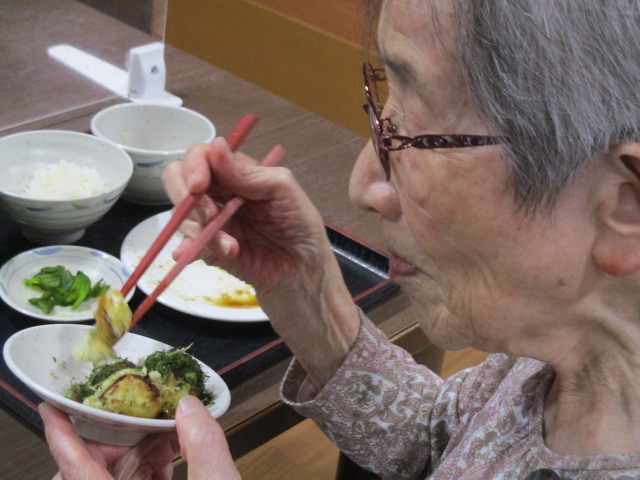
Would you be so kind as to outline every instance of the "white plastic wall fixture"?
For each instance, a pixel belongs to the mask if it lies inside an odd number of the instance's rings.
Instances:
[[[132,48],[127,55],[128,72],[70,45],[58,45],[48,48],[48,55],[71,69],[121,97],[137,103],[182,105],[182,99],[165,91],[166,71],[164,60],[164,45],[159,42]]]

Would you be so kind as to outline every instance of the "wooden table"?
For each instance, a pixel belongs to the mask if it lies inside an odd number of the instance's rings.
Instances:
[[[73,0],[3,0],[0,5],[0,136],[20,131],[46,128],[67,129],[88,132],[91,116],[101,108],[123,101],[47,57],[46,47],[59,43],[67,43],[87,50],[114,64],[123,63],[122,53],[130,47],[154,41],[151,37]],[[201,112],[213,121],[220,135],[226,135],[241,116],[248,113],[260,114],[261,121],[242,150],[260,159],[274,144],[281,143],[288,152],[283,165],[290,168],[316,204],[327,221],[373,246],[381,244],[377,217],[360,211],[350,206],[347,193],[349,173],[355,159],[365,140],[357,135],[168,45],[165,52],[168,75],[167,90],[183,99],[185,106]],[[269,440],[301,420],[299,416],[281,402],[278,394],[279,382],[289,361],[285,358],[231,389],[232,405],[220,421],[227,434],[232,453],[236,458]],[[4,405],[0,412],[0,453],[2,478],[49,478],[56,470],[40,431],[25,423]],[[407,298],[401,293],[371,309],[367,314],[388,336],[434,368],[439,368],[443,352],[431,346],[417,326]],[[14,312],[3,303],[0,307],[0,321]],[[33,247],[25,241],[25,250]],[[97,222],[91,229],[101,229]]]

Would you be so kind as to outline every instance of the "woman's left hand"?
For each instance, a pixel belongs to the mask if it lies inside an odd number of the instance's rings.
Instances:
[[[77,435],[71,422],[66,414],[52,406],[45,403],[41,404],[39,409],[45,425],[45,434],[51,451],[61,471],[52,480],[170,480],[173,475],[173,462],[179,452],[188,464],[188,479],[204,478],[226,480],[242,480],[232,458],[223,430],[201,401],[194,397],[186,396],[179,401],[176,413],[176,433],[170,433],[151,435],[134,447],[120,447],[84,441]]]
[[[43,402],[40,406],[39,410],[45,424],[45,434],[51,451],[60,469],[54,480],[111,480],[115,479],[139,480],[170,480],[173,474],[173,461],[179,452],[180,447],[175,433],[151,435],[134,447],[126,447],[107,445],[94,442],[86,442],[77,435],[71,422],[65,413]]]

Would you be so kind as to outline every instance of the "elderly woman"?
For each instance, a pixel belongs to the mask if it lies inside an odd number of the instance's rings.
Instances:
[[[628,479],[640,477],[640,147],[640,2],[628,0],[567,1],[535,0],[385,0],[380,4],[377,43],[382,69],[363,66],[372,141],[363,149],[353,171],[349,192],[355,204],[378,215],[390,258],[390,272],[419,308],[419,322],[432,341],[449,350],[470,346],[494,353],[482,364],[444,381],[389,342],[353,304],[325,234],[322,219],[287,169],[257,167],[251,159],[230,153],[223,140],[192,148],[185,160],[166,171],[167,187],[175,203],[190,192],[209,192],[197,217],[183,227],[187,235],[196,235],[217,204],[233,192],[246,199],[245,206],[202,255],[255,285],[263,308],[296,357],[283,383],[282,397],[304,415],[313,418],[350,458],[385,478],[482,479]],[[377,94],[381,81],[389,86],[385,102]]]

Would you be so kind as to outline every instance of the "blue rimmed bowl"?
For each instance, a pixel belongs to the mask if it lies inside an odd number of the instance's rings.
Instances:
[[[48,322],[79,322],[93,319],[93,314],[96,306],[97,298],[89,299],[83,302],[75,309],[69,307],[55,306],[51,313],[44,313],[29,302],[29,298],[41,296],[42,290],[24,285],[24,279],[33,277],[44,267],[64,266],[74,275],[81,271],[90,278],[92,285],[101,280],[113,289],[121,290],[131,273],[119,259],[105,252],[85,247],[69,245],[57,245],[38,248],[23,252],[6,261],[0,268],[0,297],[9,306],[22,314]],[[125,298],[129,301],[136,289],[132,289]]]
[[[0,138],[0,208],[13,220],[19,224],[25,237],[35,243],[45,245],[70,244],[80,239],[88,227],[96,222],[109,211],[122,194],[133,173],[133,162],[125,151],[112,143],[89,134],[62,130],[41,130],[18,133]],[[72,198],[59,198],[53,199],[27,195],[26,190],[36,172],[50,165],[58,164],[63,160],[74,165],[93,168],[102,180],[104,188],[94,194]],[[72,180],[60,177],[59,182],[70,190]]]
[[[126,200],[134,203],[146,205],[167,205],[171,203],[163,185],[162,174],[168,164],[182,159],[185,152],[191,145],[198,143],[209,143],[215,136],[216,130],[212,122],[205,116],[193,110],[182,107],[151,104],[125,103],[108,107],[96,114],[91,121],[91,130],[94,135],[112,142],[126,151],[132,159],[134,166],[133,175],[122,196]]]

